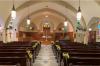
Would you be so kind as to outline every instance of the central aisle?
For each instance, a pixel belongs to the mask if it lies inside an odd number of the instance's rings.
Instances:
[[[37,59],[36,59],[34,64],[32,65],[35,66],[58,66],[58,64],[53,53],[52,46],[50,45],[43,45],[42,44],[41,49],[38,56],[37,55]]]

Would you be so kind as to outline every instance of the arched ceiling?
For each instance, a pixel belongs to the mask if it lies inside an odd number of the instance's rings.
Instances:
[[[41,9],[44,9],[47,5],[49,10],[50,9],[56,11],[62,15],[60,16],[63,16],[70,20],[71,23],[72,21],[73,26],[75,26],[76,18],[76,14],[79,4],[78,0],[49,0],[51,1],[47,0],[15,0],[15,4],[17,12],[17,22],[21,22],[19,21],[22,20],[26,17],[27,17],[28,13],[27,12],[28,7],[32,8],[31,9],[30,15],[31,14],[33,13],[33,15],[38,11],[44,11]],[[89,26],[87,25],[91,23],[89,23],[92,17],[99,17],[100,15],[100,1],[98,0],[79,0],[81,1],[81,5],[82,15],[83,16],[82,20],[82,24],[86,29],[87,27],[85,26]],[[12,0],[3,0],[1,1],[0,2],[0,17],[2,17],[4,22],[5,23],[7,23],[8,22],[8,18],[10,14],[10,12],[12,8]]]
[[[54,25],[50,26],[53,27],[53,30],[57,28],[58,24],[64,22],[66,18],[67,19],[68,19],[68,20],[72,25],[72,23],[69,19],[60,13],[54,10],[46,8],[40,10],[39,11],[33,12],[30,14],[29,13],[31,21],[31,22],[35,23],[39,30],[41,30],[42,26],[41,28],[39,28],[41,24],[45,18],[45,16],[48,16],[48,21],[52,23]],[[19,24],[20,27],[21,23],[21,22],[25,22],[26,24],[26,18],[22,19],[22,20]]]
[[[30,14],[40,10],[40,11],[45,8],[46,8],[47,5],[49,10],[50,9],[58,12],[59,13],[60,13],[66,17],[66,19],[67,17],[69,21],[70,19],[71,23],[72,21],[74,26],[74,20],[75,22],[76,18],[75,19],[73,15],[76,15],[74,13],[69,10],[68,10],[61,5],[55,4],[57,3],[47,2],[41,2],[43,3],[38,3],[30,6],[31,10],[30,9]],[[17,17],[18,15],[17,20],[17,22],[20,22],[21,19],[24,19],[25,16],[26,18],[28,14],[27,11],[28,13],[27,9],[29,8],[23,8],[22,10],[18,11]],[[42,7],[39,7],[40,6]],[[62,10],[63,10],[63,11],[62,12]],[[70,15],[70,13],[71,13],[71,14]],[[24,15],[23,16],[23,14],[24,14]],[[72,18],[73,18],[73,19],[72,20]]]

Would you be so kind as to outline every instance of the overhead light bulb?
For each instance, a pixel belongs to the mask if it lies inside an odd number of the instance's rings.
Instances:
[[[48,16],[49,15],[44,16],[47,18]]]
[[[68,21],[65,21],[64,24],[64,26],[67,26],[68,25]]]
[[[82,13],[81,12],[80,6],[79,6],[77,14],[77,20],[81,20]]]
[[[90,29],[89,27],[89,31],[92,31],[91,27]]]
[[[30,18],[27,18],[27,25],[30,25]]]
[[[12,19],[16,19],[16,11],[13,3],[13,7],[11,13],[11,17]]]

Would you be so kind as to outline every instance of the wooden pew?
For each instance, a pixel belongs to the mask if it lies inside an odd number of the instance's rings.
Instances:
[[[80,51],[80,52],[79,51],[69,51],[69,52],[67,51],[69,55],[69,58],[68,57],[66,61],[63,62],[66,62],[65,64],[65,66],[68,65],[69,66],[71,62],[72,64],[75,64],[75,63],[78,64],[78,63],[83,63],[88,65],[91,65],[91,64],[94,65],[95,64],[95,65],[100,65],[100,62],[97,61],[100,61],[100,52],[88,51],[86,53],[85,50],[84,51]],[[95,62],[93,62],[94,60]],[[86,62],[89,61],[89,62]],[[65,59],[66,59],[66,58]],[[67,62],[66,61],[67,61]]]
[[[14,43],[8,44],[0,44],[0,48],[1,46],[0,51],[0,62],[1,66],[3,64],[18,64],[18,63],[22,66],[27,66],[26,62],[27,64],[27,60],[29,60],[29,58],[27,52],[26,51],[27,49],[31,51],[36,51],[34,52],[39,51],[38,48],[40,49],[40,45],[36,45],[35,47],[32,47],[33,44],[30,44],[30,45],[26,43],[25,44],[24,46],[23,42],[18,42],[16,43],[12,44]],[[18,43],[18,44],[17,45],[17,43]],[[33,53],[33,55],[34,55],[34,54]],[[29,61],[29,62],[30,62],[31,61]]]
[[[31,62],[29,61],[28,60],[27,53],[21,52],[0,52],[0,61],[3,65],[4,62],[4,64],[8,62],[12,63],[16,65],[18,63],[22,66],[27,66],[27,62]]]
[[[67,63],[63,65],[68,66],[71,64],[69,63],[76,64],[81,64],[86,65],[84,64],[88,65],[92,65],[90,64],[95,65],[100,65],[100,49],[99,51],[100,48],[92,46],[85,45],[81,44],[83,45],[79,44],[71,44],[69,41],[69,44],[68,44],[63,45],[65,44],[61,45],[60,44],[61,50],[59,50],[61,51],[57,50],[57,48],[55,48],[57,54],[58,53],[57,56],[59,54],[60,55],[61,54],[62,55],[64,51],[65,53],[66,51],[67,55],[69,55],[70,58],[67,57],[67,61],[66,58],[64,58],[64,62],[65,62]],[[95,60],[96,62],[97,63],[94,62]],[[62,56],[60,57],[62,58]],[[58,51],[59,51],[60,52],[58,52]],[[61,62],[61,61],[60,60],[60,62]],[[87,62],[88,61],[90,62]]]

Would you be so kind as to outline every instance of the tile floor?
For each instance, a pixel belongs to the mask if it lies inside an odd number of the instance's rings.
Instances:
[[[41,49],[38,56],[37,57],[34,63],[33,62],[33,66],[58,66],[58,64],[56,60],[52,50],[52,46],[50,45],[43,45],[42,44]]]

